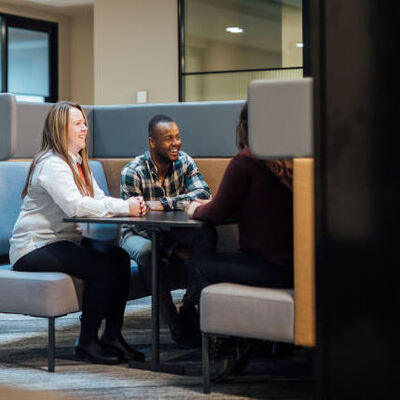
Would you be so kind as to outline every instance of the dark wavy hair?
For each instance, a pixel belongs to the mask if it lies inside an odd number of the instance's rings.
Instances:
[[[237,124],[236,131],[236,144],[238,149],[241,150],[247,148],[248,148],[248,103],[246,102],[243,106],[240,112],[238,126]]]

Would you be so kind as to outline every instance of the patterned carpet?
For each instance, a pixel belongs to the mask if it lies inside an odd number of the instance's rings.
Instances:
[[[185,366],[186,375],[166,374],[128,368],[126,364],[110,366],[88,364],[74,360],[72,356],[72,348],[79,329],[79,312],[56,320],[56,373],[47,373],[47,320],[16,315],[0,314],[0,384],[14,388],[60,394],[69,398],[80,399],[198,399],[202,398],[215,399],[312,399],[313,383],[311,378],[309,356],[301,350],[290,357],[273,359],[253,357],[244,373],[237,376],[230,376],[223,382],[211,385],[212,392],[209,396],[202,393],[201,365],[201,349],[181,349],[171,340],[168,329],[162,326],[160,338],[161,361],[178,361]],[[146,354],[146,359],[150,358],[151,351],[150,342],[151,333],[150,298],[128,302],[124,328],[124,335],[128,341]],[[182,293],[178,291],[174,296],[177,302],[181,299]],[[0,389],[0,400],[9,396]]]

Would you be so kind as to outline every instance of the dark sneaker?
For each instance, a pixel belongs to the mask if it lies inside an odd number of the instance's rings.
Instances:
[[[215,337],[211,340],[210,347],[210,359],[222,359],[227,357],[231,355],[235,356],[236,352],[236,344],[237,338],[227,338]]]
[[[235,362],[235,355],[230,355],[223,358],[218,358],[211,361],[210,366],[210,380],[213,382],[219,382],[225,379],[231,372],[234,366]]]
[[[245,370],[248,364],[251,352],[251,347],[249,341],[245,339],[233,338],[220,338],[216,337],[211,343],[210,352],[210,360],[223,360],[226,364],[225,368],[221,368],[224,370],[224,376],[231,374],[240,374]]]

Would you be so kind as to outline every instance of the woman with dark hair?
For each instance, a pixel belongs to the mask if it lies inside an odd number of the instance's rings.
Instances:
[[[239,231],[239,248],[236,252],[216,254],[212,259],[194,265],[193,272],[183,306],[188,308],[199,303],[201,290],[211,284],[225,282],[256,286],[276,288],[293,288],[293,231],[292,160],[264,161],[256,158],[250,151],[248,145],[248,121],[247,102],[241,110],[236,132],[238,152],[229,163],[215,197],[211,200],[194,200],[187,210],[189,217],[218,225],[230,220],[237,220]],[[244,346],[237,342],[226,339],[217,342],[216,357],[226,356],[222,369],[212,380],[220,380],[232,370],[239,372],[246,367],[250,347],[246,341]]]
[[[117,199],[106,196],[96,183],[90,169],[87,152],[88,134],[87,118],[79,104],[62,101],[53,105],[46,118],[42,136],[41,150],[33,159],[22,194],[23,204],[10,241],[10,261],[16,271],[64,272],[81,279],[85,282],[81,320],[81,330],[74,349],[75,357],[96,363],[116,364],[124,360],[144,360],[144,355],[130,346],[123,338],[121,332],[125,307],[128,296],[130,276],[130,259],[128,254],[121,248],[83,237],[79,224],[64,223],[63,218],[67,216],[88,217],[137,216],[146,214],[146,207],[142,198],[135,197],[128,200]],[[102,337],[98,340],[98,330],[104,317],[105,327]]]
[[[195,269],[196,277],[192,280],[196,285],[196,289],[191,288],[189,301],[198,304],[201,290],[208,285],[221,282],[227,282],[258,286],[280,288],[293,288],[293,238],[292,227],[293,223],[292,170],[292,162],[287,160],[283,161],[262,161],[253,156],[248,147],[247,102],[241,110],[237,131],[237,145],[239,150],[228,165],[217,193],[212,200],[194,200],[186,211],[190,217],[218,225],[233,219],[238,222],[239,232],[239,250],[232,253],[221,253],[208,262],[197,265]]]

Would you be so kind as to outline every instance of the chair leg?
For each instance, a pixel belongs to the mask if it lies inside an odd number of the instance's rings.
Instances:
[[[206,394],[210,393],[210,375],[209,354],[209,337],[207,333],[203,332],[202,333],[202,363],[203,385],[203,392]]]
[[[55,370],[55,317],[49,317],[48,320],[48,372],[54,372]]]

